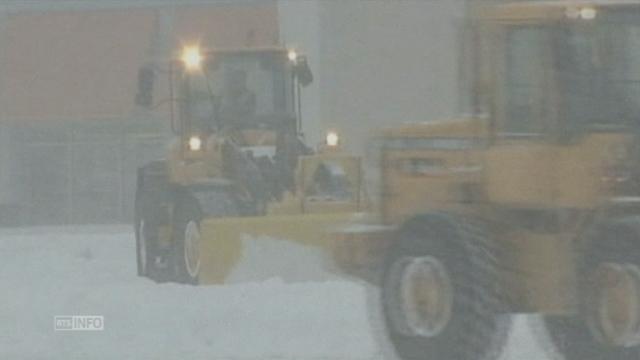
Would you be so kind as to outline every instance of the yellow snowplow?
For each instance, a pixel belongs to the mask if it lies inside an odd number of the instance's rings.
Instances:
[[[169,62],[163,72],[168,74],[170,116],[174,137],[170,144],[166,159],[152,162],[139,168],[137,178],[135,225],[138,274],[159,281],[173,281],[192,284],[223,283],[242,255],[242,237],[247,236],[273,237],[321,247],[331,246],[326,232],[367,209],[366,193],[361,185],[363,178],[360,158],[342,153],[338,133],[328,132],[325,143],[313,150],[304,143],[301,131],[300,92],[313,78],[305,57],[290,49],[270,48],[217,49],[205,52],[197,47],[186,47],[180,57]],[[140,69],[137,102],[140,106],[152,107],[154,82],[158,64]]]
[[[369,302],[380,336],[399,359],[498,359],[509,332],[512,313],[538,314],[535,326],[552,358],[560,356],[568,360],[636,359],[640,358],[640,91],[640,1],[576,1],[470,2],[472,17],[465,24],[461,58],[470,116],[394,127],[379,133],[381,199],[378,225],[352,224],[341,231],[336,254],[345,271],[366,276],[380,286],[379,297]]]

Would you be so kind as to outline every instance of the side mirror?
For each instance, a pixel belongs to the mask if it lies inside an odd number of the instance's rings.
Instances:
[[[295,67],[294,68],[294,72],[300,84],[304,87],[310,85],[313,81],[313,75],[309,66],[307,60],[306,56],[298,56]]]
[[[149,65],[145,65],[139,69],[138,76],[138,90],[136,95],[135,100],[136,105],[146,108],[151,108],[153,103],[153,91],[155,79],[155,72],[153,68]]]

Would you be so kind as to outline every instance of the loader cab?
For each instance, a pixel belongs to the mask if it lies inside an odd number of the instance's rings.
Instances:
[[[180,134],[222,132],[233,137],[240,146],[275,146],[277,134],[283,132],[298,134],[300,130],[299,117],[299,98],[300,86],[309,84],[305,71],[310,73],[305,58],[283,48],[250,48],[248,49],[218,50],[189,55],[188,51],[198,51],[186,49],[182,59],[177,90],[181,99],[176,129]]]
[[[499,79],[502,91],[502,105],[498,108],[499,126],[503,135],[523,136],[528,135],[548,136],[558,141],[569,141],[582,134],[605,128],[631,127],[637,125],[640,115],[640,3],[634,7],[584,7],[575,9],[565,8],[565,19],[541,19],[539,23],[516,23],[504,26],[504,70]]]
[[[520,208],[540,208],[553,207],[592,208],[609,195],[601,182],[609,170],[628,160],[631,135],[640,126],[640,4],[613,1],[581,6],[560,1],[517,3],[490,8],[481,16],[484,33],[480,59],[484,64],[479,67],[483,72],[481,82],[493,85],[483,88],[491,91],[484,97],[491,111],[491,145],[487,153],[487,182],[489,199],[500,204]]]

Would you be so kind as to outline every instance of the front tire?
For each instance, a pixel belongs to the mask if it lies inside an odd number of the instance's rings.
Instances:
[[[411,222],[400,231],[398,242],[391,248],[385,263],[381,289],[381,303],[385,332],[385,340],[392,348],[390,352],[402,359],[486,360],[498,358],[506,339],[511,317],[501,314],[501,304],[497,287],[499,283],[494,247],[475,225],[455,221],[445,214],[435,214]]]
[[[145,278],[148,274],[149,254],[148,248],[147,233],[145,227],[145,222],[143,219],[137,218],[135,222],[136,251],[137,275]]]
[[[147,277],[158,282],[170,281],[171,277],[167,262],[167,249],[160,246],[160,228],[168,222],[168,213],[166,204],[168,196],[168,187],[164,162],[158,161],[147,164],[138,170],[136,188],[134,210],[134,225],[137,272],[138,276]]]
[[[201,247],[202,239],[200,226],[202,218],[202,213],[195,199],[186,199],[177,207],[175,222],[173,228],[173,248],[172,255],[176,276],[176,281],[180,283],[191,284],[198,284],[201,265]]]
[[[579,314],[575,316],[546,316],[543,321],[545,333],[540,334],[546,348],[550,348],[550,356],[559,359],[563,357],[567,360],[635,360],[640,358],[640,255],[639,251],[640,231],[640,220],[636,218],[629,218],[608,222],[597,227],[587,240],[585,251],[581,256],[578,271],[581,301]]]

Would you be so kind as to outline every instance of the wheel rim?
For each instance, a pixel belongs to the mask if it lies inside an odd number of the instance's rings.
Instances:
[[[433,337],[439,335],[444,329],[451,319],[453,304],[453,288],[451,279],[444,265],[437,259],[431,256],[422,257],[406,257],[396,262],[392,268],[392,277],[400,281],[398,296],[393,305],[395,310],[391,312],[393,322],[398,330],[410,336]]]
[[[185,227],[184,246],[184,254],[186,269],[189,275],[193,278],[197,277],[200,269],[200,239],[201,241],[200,231],[198,225],[195,221],[189,221]]]
[[[632,264],[604,263],[598,266],[590,279],[590,292],[587,305],[587,316],[589,328],[592,334],[597,340],[610,345],[626,347],[632,347],[640,344],[640,268]]]
[[[139,260],[142,274],[146,274],[147,264],[147,250],[146,241],[145,224],[144,220],[141,220],[138,227],[138,242]]]

